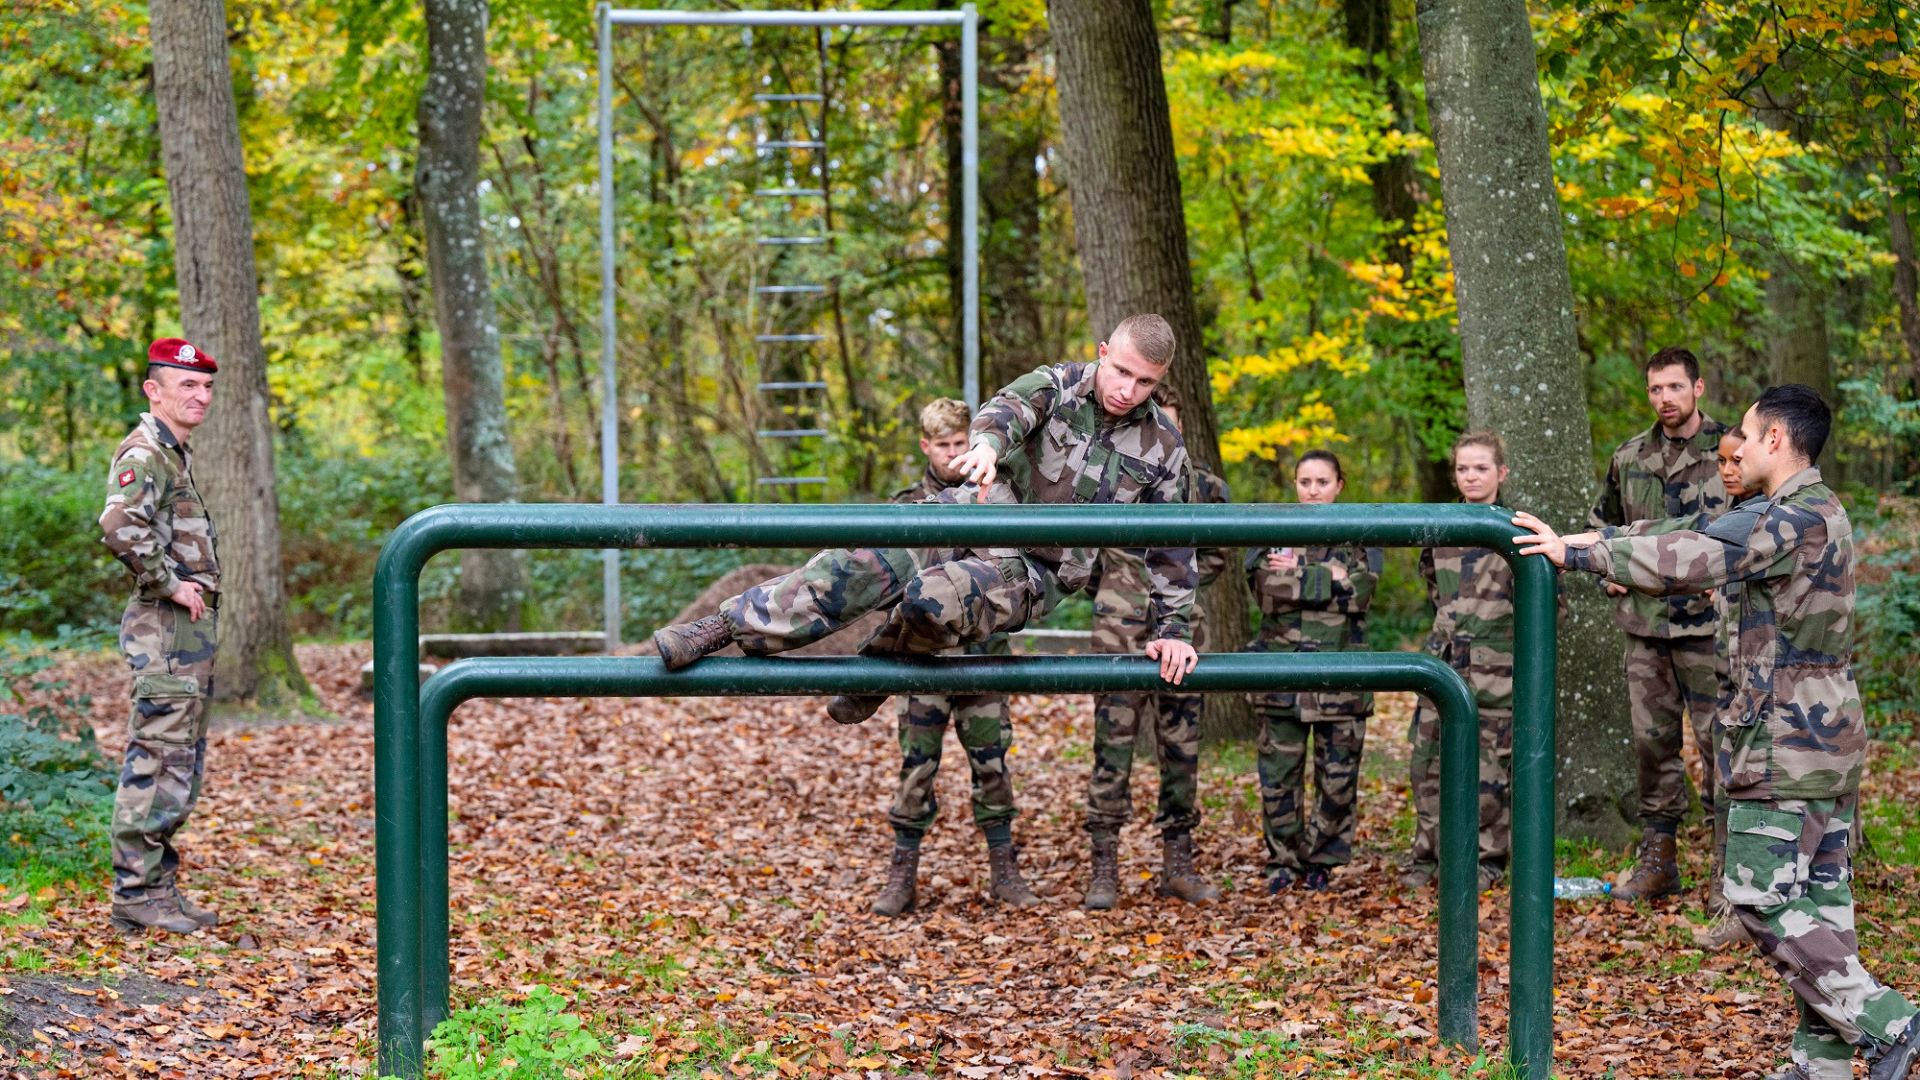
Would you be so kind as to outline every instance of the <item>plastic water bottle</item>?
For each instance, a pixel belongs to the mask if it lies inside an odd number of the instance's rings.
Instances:
[[[1566,900],[1585,899],[1610,895],[1612,887],[1612,882],[1592,877],[1576,877],[1564,878],[1556,876],[1553,882],[1553,894],[1555,899]]]

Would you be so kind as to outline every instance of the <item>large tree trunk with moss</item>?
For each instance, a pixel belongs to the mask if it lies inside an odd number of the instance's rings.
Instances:
[[[504,368],[493,300],[490,294],[479,199],[479,160],[487,70],[486,36],[488,16],[487,0],[427,0],[428,74],[418,111],[419,140],[417,179],[436,320],[440,334],[443,387],[456,497],[463,502],[512,502],[517,498],[517,475],[504,401]],[[462,551],[455,617],[463,628],[484,631],[519,630],[524,597],[523,560],[518,551]]]
[[[156,104],[175,232],[174,259],[182,325],[187,338],[210,352],[220,364],[215,404],[193,440],[200,455],[196,477],[218,527],[222,577],[219,641],[213,688],[218,700],[243,702],[261,710],[294,708],[312,694],[291,653],[279,533],[272,422],[260,324],[250,208],[228,53],[224,6],[220,0],[155,0],[150,9]]]
[[[1093,330],[1102,336],[1129,314],[1156,311],[1169,321],[1179,342],[1169,379],[1184,406],[1181,415],[1188,452],[1196,464],[1221,472],[1217,425],[1193,290],[1181,189],[1156,30],[1150,0],[1049,0],[1051,35],[1057,60],[1061,123],[1078,249]],[[1216,651],[1238,651],[1246,641],[1250,599],[1240,574],[1228,572],[1204,593]],[[1252,714],[1238,695],[1209,697],[1208,733],[1251,734]]]
[[[1431,130],[1436,144],[1456,287],[1467,403],[1471,425],[1497,430],[1506,442],[1512,473],[1504,497],[1564,529],[1582,528],[1594,496],[1592,442],[1569,274],[1527,9],[1523,0],[1420,0],[1417,7]],[[1601,593],[1586,580],[1566,581],[1571,611],[1560,628],[1557,768],[1561,834],[1618,841],[1628,832],[1623,814],[1636,786],[1620,667],[1623,645]]]

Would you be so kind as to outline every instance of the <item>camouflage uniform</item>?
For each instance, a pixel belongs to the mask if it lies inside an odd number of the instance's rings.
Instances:
[[[1705,781],[1713,772],[1705,760],[1712,742],[1711,725],[1720,678],[1714,652],[1715,620],[1712,601],[1701,595],[1656,596],[1632,591],[1616,601],[1616,623],[1627,635],[1624,661],[1638,779],[1637,808],[1644,823],[1668,826],[1676,825],[1687,810],[1686,767],[1683,758],[1682,712],[1689,718],[1701,757],[1700,777]],[[1716,460],[1717,446],[1728,427],[1700,413],[1700,429],[1687,439],[1669,439],[1657,425],[1621,444],[1611,459],[1601,499],[1589,518],[1594,527],[1623,526],[1636,522],[1719,514],[1729,506]],[[1712,793],[1709,779],[1702,794],[1711,806]]]
[[[1568,550],[1566,566],[1637,588],[1662,592],[1696,592],[1740,582],[1738,594],[1727,599],[1738,622],[1732,645],[1733,694],[1718,718],[1717,775],[1730,801],[1723,890],[1746,930],[1798,996],[1800,1019],[1793,1057],[1815,1075],[1846,1075],[1836,1066],[1867,1040],[1891,1043],[1913,1019],[1915,1007],[1864,971],[1857,953],[1851,890],[1850,837],[1868,735],[1851,665],[1855,572],[1850,520],[1837,497],[1811,466],[1788,479],[1772,496],[1749,499],[1701,530],[1635,537],[1604,529],[1602,543]]]
[[[1313,866],[1331,867],[1349,863],[1355,825],[1358,782],[1367,719],[1373,712],[1373,695],[1367,692],[1271,693],[1253,695],[1252,705],[1261,723],[1258,764],[1268,876]],[[1260,629],[1247,651],[1340,651],[1365,648],[1367,611],[1385,559],[1381,549],[1347,545],[1295,548],[1301,563],[1293,569],[1269,569],[1266,548],[1250,553],[1244,567],[1261,616]],[[1311,822],[1303,828],[1304,772],[1310,731],[1312,740],[1315,799]]]
[[[1007,697],[997,695],[911,695],[900,709],[899,738],[903,759],[898,786],[887,816],[896,831],[918,837],[929,829],[938,811],[935,787],[946,730],[950,722],[966,754],[971,772],[974,821],[984,831],[1015,816],[1012,786],[1005,759],[1012,740]],[[888,501],[908,504],[937,498],[953,485],[937,477],[929,464],[918,481],[898,491]],[[983,642],[964,647],[967,655],[1013,655],[1007,635],[997,633]]]
[[[160,419],[144,412],[138,425],[117,448],[108,478],[105,508],[99,520],[104,543],[134,575],[137,589],[121,621],[120,644],[133,673],[130,735],[117,790],[111,830],[116,900],[133,903],[174,888],[180,858],[171,841],[196,804],[204,775],[207,722],[205,703],[210,692],[215,649],[219,579],[214,528],[191,476],[191,452]],[[207,610],[197,623],[169,596],[184,580],[201,586]]]
[[[735,643],[752,656],[796,649],[827,636],[870,611],[887,609],[887,621],[859,648],[863,654],[935,653],[1018,629],[1049,611],[1061,597],[1085,587],[1091,575],[1093,551],[1047,547],[1026,549],[843,549],[820,552],[800,569],[749,590],[721,604]],[[1038,369],[1014,382],[981,407],[971,426],[973,442],[989,442],[999,453],[1006,483],[992,485],[984,501],[1107,504],[1182,502],[1187,458],[1178,430],[1155,403],[1147,402],[1122,417],[1110,417],[1093,397],[1095,364],[1068,363]],[[1190,547],[1148,553],[1155,637],[1186,640],[1195,584],[1193,552]],[[943,503],[979,501],[976,487],[965,485],[940,493]]]
[[[1199,694],[1163,692],[1096,694],[1093,769],[1089,780],[1087,829],[1096,833],[1117,832],[1131,816],[1130,776],[1137,739],[1143,723],[1152,724],[1160,771],[1158,809],[1152,824],[1162,832],[1190,831],[1199,821],[1196,803],[1198,760],[1203,699]],[[1092,650],[1097,653],[1139,653],[1153,637],[1148,617],[1150,591],[1145,583],[1146,549],[1103,549],[1095,594]],[[1224,503],[1230,500],[1226,481],[1198,466],[1192,467],[1188,502]],[[1200,586],[1210,584],[1225,567],[1226,555],[1221,549],[1201,549],[1195,554]],[[1194,646],[1202,652],[1208,647],[1204,612],[1196,605],[1191,620]]]
[[[1504,559],[1488,548],[1423,548],[1419,566],[1436,613],[1425,650],[1457,669],[1473,691],[1479,711],[1480,755],[1479,861],[1504,867],[1510,847],[1510,767],[1512,750],[1514,626],[1512,571]],[[1440,716],[1431,703],[1421,699],[1410,729],[1411,753],[1410,778],[1416,815],[1416,830],[1411,855],[1415,864],[1435,864],[1440,796]]]

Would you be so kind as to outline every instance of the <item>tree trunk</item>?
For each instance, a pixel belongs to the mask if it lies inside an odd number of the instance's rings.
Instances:
[[[1156,311],[1168,320],[1179,342],[1169,379],[1183,405],[1181,416],[1188,453],[1196,464],[1221,472],[1218,433],[1193,290],[1181,189],[1156,30],[1150,0],[1049,0],[1048,8],[1058,70],[1061,123],[1079,255],[1093,330],[1102,336],[1129,314]],[[1223,574],[1204,596],[1217,652],[1240,651],[1247,637],[1249,597],[1241,574]],[[1207,734],[1252,735],[1252,715],[1239,695],[1212,695],[1208,702]]]
[[[463,502],[514,502],[517,497],[517,475],[504,402],[504,369],[493,300],[490,292],[478,195],[479,161],[487,69],[486,38],[488,11],[486,0],[427,0],[428,74],[418,111],[420,142],[416,182],[428,255],[428,274],[441,341],[443,387],[456,497]],[[516,551],[463,551],[455,618],[463,628],[484,631],[519,630],[524,599],[522,556]]]
[[[1907,353],[1908,369],[1905,381],[1909,394],[1920,394],[1920,262],[1916,258],[1916,246],[1907,211],[1896,200],[1890,201],[1888,212],[1889,246],[1895,258],[1894,275],[1894,292],[1898,306],[1901,337]]]
[[[1531,509],[1560,528],[1582,527],[1593,499],[1592,446],[1583,369],[1578,350],[1570,280],[1528,15],[1523,0],[1419,0],[1417,8],[1431,128],[1436,145],[1456,288],[1466,392],[1471,425],[1500,431],[1512,471],[1504,496],[1510,505]],[[1569,581],[1570,617],[1562,622],[1559,647],[1558,750],[1559,827],[1562,834],[1617,841],[1627,832],[1621,811],[1635,788],[1622,686],[1622,643],[1601,593],[1587,582]]]
[[[311,692],[293,657],[287,617],[275,483],[273,432],[260,321],[250,208],[229,60],[224,6],[220,0],[156,0],[150,10],[155,96],[175,232],[174,261],[183,331],[220,362],[218,399],[195,440],[201,458],[197,478],[220,532],[221,574],[220,640],[213,687],[218,700],[247,702],[251,708],[283,710],[311,700]]]

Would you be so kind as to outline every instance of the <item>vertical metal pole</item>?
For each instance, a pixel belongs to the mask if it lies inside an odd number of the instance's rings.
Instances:
[[[601,339],[602,399],[601,420],[601,483],[603,504],[619,504],[618,399],[616,361],[614,166],[612,120],[612,27],[607,3],[601,3],[596,10],[598,41],[598,118],[601,257]],[[622,619],[619,549],[603,550],[603,612],[606,649],[610,652],[621,642]]]
[[[981,400],[980,356],[979,177],[978,86],[978,15],[972,3],[962,5],[961,77],[962,111],[962,183],[963,303],[962,324],[963,346],[963,396],[970,408],[977,408]]]
[[[1510,922],[1510,991],[1509,1057],[1521,1080],[1546,1080],[1552,1073],[1553,902],[1552,889],[1555,813],[1555,709],[1557,652],[1557,575],[1543,557],[1513,559],[1515,575],[1515,715],[1512,766],[1512,874]]]
[[[1438,701],[1440,717],[1440,798],[1438,840],[1438,962],[1439,974],[1438,1011],[1440,1039],[1468,1050],[1477,1048],[1478,937],[1479,713],[1470,696],[1464,706]]]
[[[379,1073],[411,1077],[420,1075],[424,1042],[433,1022],[422,984],[424,958],[420,805],[425,796],[420,783],[416,723],[418,703],[418,577],[422,561],[399,537],[404,524],[383,550],[374,576],[374,688],[378,1049]]]

